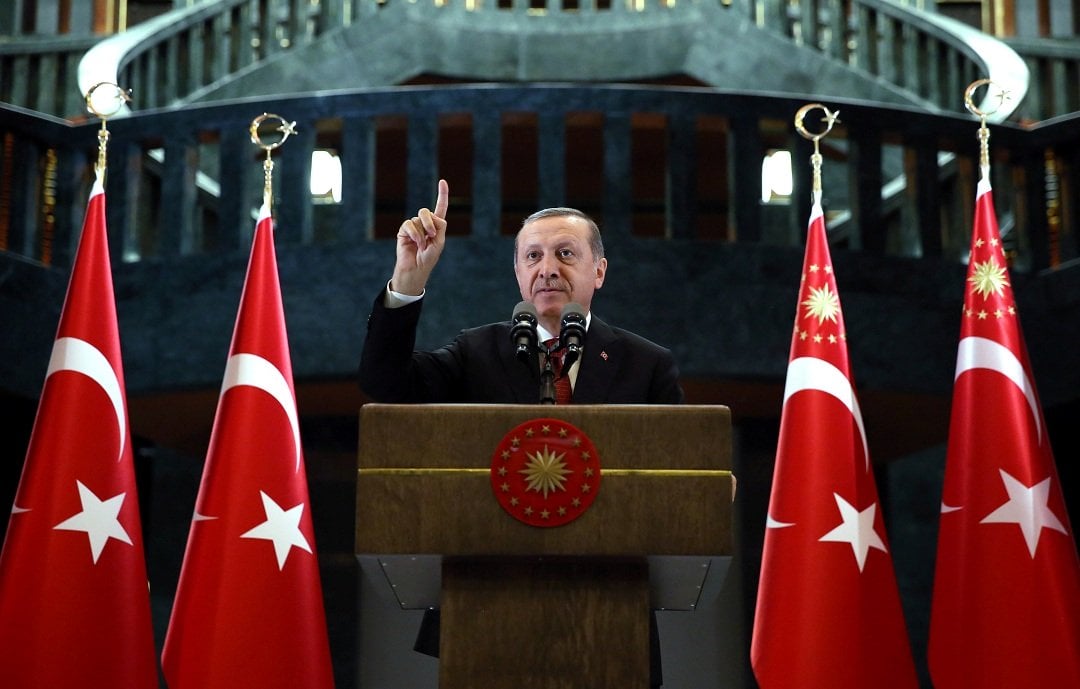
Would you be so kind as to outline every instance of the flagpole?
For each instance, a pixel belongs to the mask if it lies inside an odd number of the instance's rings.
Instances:
[[[271,152],[283,145],[290,135],[296,133],[296,121],[289,122],[280,116],[272,113],[263,113],[252,121],[249,128],[251,141],[265,151],[265,159],[263,163],[264,177],[263,204],[269,209],[272,205],[272,177],[274,165]],[[281,124],[271,131],[281,135],[279,140],[266,142],[260,132],[262,125],[269,120],[276,120]]]
[[[251,244],[251,251],[200,485],[162,653],[162,669],[169,689],[233,689],[237,687],[289,687],[293,689],[334,689],[333,672],[292,369],[271,216],[273,153],[295,130],[295,123],[265,112],[250,123],[251,141],[265,151],[264,193]]]
[[[987,78],[969,84],[964,95],[966,108],[981,120],[979,132],[981,178],[978,183],[959,337],[941,500],[927,654],[930,675],[935,689],[987,689],[1001,687],[1080,687],[1080,623],[1080,560],[1023,336],[989,179],[989,132],[985,123],[990,113],[975,107],[972,97],[977,88],[994,84]],[[997,103],[1004,103],[1009,94],[998,86]]]
[[[820,140],[837,124],[839,115],[818,102],[801,107],[794,120],[798,133],[813,143],[813,195],[783,398],[751,642],[751,665],[760,689],[915,689],[918,684],[875,481],[861,409],[858,402],[848,352],[847,336],[821,203],[822,193]],[[816,110],[823,111],[821,131],[812,132],[803,124],[807,114]]]
[[[151,608],[117,316],[109,251],[103,183],[108,135],[105,121],[128,96],[117,85],[103,82],[85,94],[87,110],[101,119],[96,177],[90,193],[18,487],[0,554],[0,673],[5,687],[117,687],[149,689],[158,687]]]

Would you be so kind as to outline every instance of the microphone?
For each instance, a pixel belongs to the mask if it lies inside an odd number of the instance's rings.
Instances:
[[[566,350],[563,362],[563,370],[567,370],[577,359],[584,344],[586,333],[586,318],[583,307],[579,304],[572,302],[564,306],[561,313],[561,329],[559,339],[560,347]]]
[[[512,324],[510,333],[515,349],[516,357],[524,363],[532,362],[532,354],[537,350],[537,313],[534,305],[526,301],[521,301],[514,309],[512,317]]]

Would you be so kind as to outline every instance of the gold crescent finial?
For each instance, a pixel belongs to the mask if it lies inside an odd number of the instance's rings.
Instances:
[[[968,85],[964,93],[964,100],[966,109],[980,119],[980,126],[977,134],[980,144],[979,164],[983,175],[987,175],[989,171],[989,142],[990,134],[987,124],[987,118],[998,110],[1011,97],[1008,91],[999,87],[990,79],[984,78],[975,81]],[[998,87],[997,96],[998,106],[991,110],[985,112],[974,104],[974,94],[981,86],[986,86],[989,91],[990,86]]]
[[[86,108],[89,112],[103,121],[118,114],[131,99],[130,90],[125,90],[115,83],[104,81],[98,83],[93,86],[86,92],[85,97]],[[115,91],[112,95],[113,109],[109,111],[104,111],[98,108],[103,104],[99,102],[95,105],[95,99],[94,94],[100,87],[110,87]]]
[[[797,131],[805,138],[816,143],[822,138],[830,133],[836,123],[840,123],[839,116],[839,111],[830,111],[827,107],[820,103],[813,103],[802,106],[797,112],[795,118],[795,126]],[[816,109],[821,109],[824,114],[820,121],[824,124],[824,129],[821,133],[815,134],[808,131],[804,125],[804,121],[807,114]]]
[[[252,120],[249,130],[251,141],[268,152],[281,146],[287,140],[289,136],[296,133],[296,121],[289,122],[280,116],[272,113],[264,113]],[[268,142],[264,141],[260,132],[260,126],[268,120],[277,120],[280,124],[270,132],[280,134],[280,139],[274,142]]]
[[[97,161],[95,165],[95,172],[99,180],[102,180],[106,169],[107,149],[109,134],[106,124],[107,119],[119,113],[127,103],[131,101],[130,90],[123,89],[115,83],[102,81],[96,84],[87,91],[84,97],[88,112],[99,118],[101,122],[101,127],[98,133],[99,148]],[[115,104],[114,110],[106,111],[100,109],[101,103],[95,103],[95,93],[100,87],[110,86],[114,91],[111,98]]]
[[[253,120],[249,127],[249,133],[252,142],[264,150],[266,155],[263,165],[264,169],[264,203],[269,206],[272,201],[272,179],[273,163],[270,152],[283,145],[289,136],[296,133],[296,121],[290,122],[278,115],[265,112]],[[278,141],[265,142],[260,133],[260,128],[267,120],[277,120],[280,124],[270,132],[281,135]]]
[[[995,82],[988,78],[984,78],[975,81],[968,85],[964,93],[964,102],[967,110],[984,121],[991,115],[995,113],[1003,106],[1005,102],[1011,100],[1011,94],[1006,90],[999,87]],[[993,86],[998,88],[996,96],[998,104],[992,110],[986,111],[981,110],[974,102],[974,96],[976,91],[983,86]]]
[[[797,112],[794,121],[795,127],[799,134],[808,140],[813,141],[814,151],[811,157],[813,172],[812,183],[815,202],[820,202],[822,189],[821,178],[822,157],[819,144],[820,140],[831,132],[833,128],[839,121],[839,111],[831,111],[824,105],[820,103],[811,103],[801,107]],[[820,121],[824,124],[824,129],[819,133],[812,133],[805,128],[804,121],[807,114],[816,109],[821,109],[824,114]]]

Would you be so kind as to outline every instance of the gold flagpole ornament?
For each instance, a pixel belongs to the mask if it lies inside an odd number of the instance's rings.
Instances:
[[[119,85],[111,82],[99,82],[90,88],[85,95],[86,110],[101,120],[101,128],[98,133],[99,148],[97,161],[95,165],[95,173],[102,182],[106,168],[106,156],[109,133],[106,125],[107,119],[119,113],[131,99],[129,90],[122,89]],[[98,90],[103,87],[109,87],[99,94]]]
[[[980,119],[980,127],[978,131],[978,136],[980,143],[980,153],[979,162],[982,177],[987,178],[989,174],[989,139],[990,135],[987,125],[987,118],[996,112],[1007,101],[1012,99],[1008,91],[1000,87],[990,79],[980,79],[969,84],[964,93],[965,108]],[[985,111],[974,104],[974,95],[980,87],[985,86],[989,89],[992,85],[998,89],[996,97],[998,105],[991,110]],[[987,97],[983,102],[991,100]]]
[[[814,203],[820,203],[822,194],[821,174],[822,160],[819,143],[822,138],[830,133],[835,124],[839,122],[839,111],[831,111],[821,103],[813,103],[802,106],[797,112],[794,121],[795,127],[799,134],[808,140],[813,141],[814,151],[811,157],[813,172],[812,184]],[[806,129],[804,122],[806,115],[816,109],[820,109],[823,113],[821,120],[825,128],[819,133],[812,133]]]
[[[249,129],[251,141],[265,151],[266,155],[263,165],[264,173],[264,203],[269,207],[272,203],[272,174],[274,165],[271,156],[271,152],[282,145],[290,135],[296,133],[296,121],[289,122],[277,114],[264,113],[252,121]],[[269,121],[275,121],[281,123],[272,129],[262,126]],[[276,135],[280,137],[276,141],[265,139]]]

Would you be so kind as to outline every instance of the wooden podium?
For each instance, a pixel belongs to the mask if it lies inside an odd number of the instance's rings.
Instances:
[[[693,568],[706,557],[731,554],[731,511],[734,483],[731,473],[730,411],[724,406],[582,405],[366,405],[361,409],[357,488],[356,555],[378,557],[402,607],[441,606],[439,686],[444,689],[648,688],[650,611],[671,581],[658,583],[660,564],[694,555]],[[591,506],[573,521],[550,529],[529,525],[508,514],[495,497],[490,476],[493,455],[509,432],[520,424],[545,418],[565,421],[586,435],[598,452],[602,479]]]

